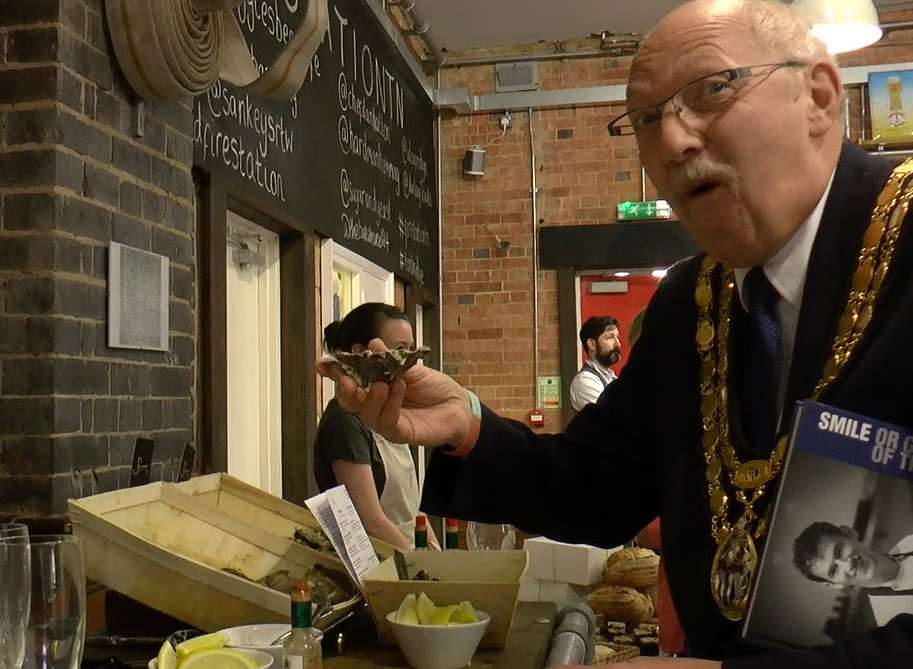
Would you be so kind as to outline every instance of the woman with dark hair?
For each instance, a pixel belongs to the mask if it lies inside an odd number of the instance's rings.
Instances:
[[[328,404],[318,424],[314,452],[315,477],[321,492],[341,484],[345,486],[368,534],[405,550],[412,549],[415,517],[419,512],[420,491],[409,445],[393,443],[366,427],[357,416],[345,411],[334,398]],[[354,309],[340,321],[333,322],[324,329],[326,351],[360,352],[367,349],[369,340],[380,338],[388,348],[414,348],[413,330],[405,314],[393,306],[381,303],[365,303]],[[433,539],[433,532],[429,532],[429,544]]]

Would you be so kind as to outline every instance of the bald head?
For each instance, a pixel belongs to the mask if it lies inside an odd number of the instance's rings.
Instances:
[[[638,119],[636,136],[643,164],[660,193],[670,201],[685,226],[702,248],[731,266],[746,267],[762,264],[785,245],[819,202],[838,161],[842,139],[842,88],[837,70],[824,45],[811,34],[807,23],[780,2],[761,0],[692,0],[668,14],[646,38],[630,69],[627,106]]]
[[[643,59],[649,61],[656,53],[680,46],[683,37],[692,34],[696,29],[709,24],[716,25],[721,35],[728,27],[737,29],[755,42],[759,50],[773,61],[796,61],[806,63],[818,61],[828,62],[837,67],[833,57],[829,55],[824,44],[812,34],[810,22],[778,0],[690,0],[665,16],[646,37],[632,64],[630,83],[636,86],[638,66]]]

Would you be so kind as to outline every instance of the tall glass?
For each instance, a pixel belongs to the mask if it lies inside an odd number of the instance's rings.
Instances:
[[[27,526],[19,523],[2,523],[0,527],[0,668],[4,669],[21,667],[24,661],[25,629],[28,616],[31,583],[30,574],[30,558]]]
[[[9,522],[5,523],[0,523],[0,541],[6,537],[28,537],[28,529],[25,524],[13,522]]]
[[[905,115],[903,111],[903,92],[902,81],[899,76],[890,76],[885,79],[889,100],[889,122],[894,128],[903,125],[906,121]]]
[[[1,544],[12,548],[27,546],[30,569],[29,579],[30,591],[22,669],[78,669],[81,663],[85,634],[85,572],[81,546],[73,535],[38,535],[23,539],[10,539]]]
[[[515,548],[516,534],[513,526],[506,524],[488,524],[469,521],[467,525],[466,535],[467,545],[470,550],[511,550]]]

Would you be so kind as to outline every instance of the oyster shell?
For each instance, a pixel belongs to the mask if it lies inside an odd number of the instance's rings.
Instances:
[[[405,349],[394,349],[382,352],[366,351],[358,353],[350,353],[338,350],[326,358],[355,380],[357,384],[363,388],[367,388],[376,381],[390,383],[430,352],[430,348],[425,346],[413,350]]]

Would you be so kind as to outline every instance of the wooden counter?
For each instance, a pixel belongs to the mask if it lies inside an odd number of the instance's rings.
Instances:
[[[472,661],[472,669],[540,669],[543,665],[547,654],[557,608],[552,603],[518,602],[516,615],[507,646],[501,650],[487,649],[478,651]],[[396,645],[348,649],[344,655],[324,658],[323,665],[326,669],[411,669]]]

